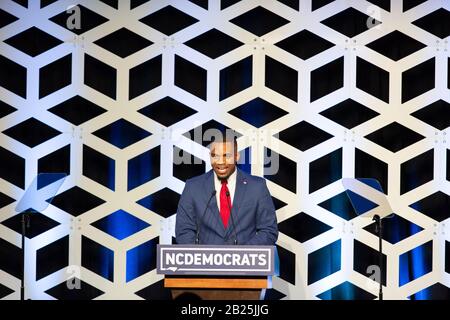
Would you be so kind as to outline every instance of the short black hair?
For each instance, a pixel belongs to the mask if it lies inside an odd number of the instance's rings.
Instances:
[[[211,133],[209,148],[211,148],[212,144],[215,142],[223,143],[232,142],[234,143],[235,151],[237,151],[237,139],[238,135],[236,131],[231,129],[219,130],[221,129],[214,129]]]

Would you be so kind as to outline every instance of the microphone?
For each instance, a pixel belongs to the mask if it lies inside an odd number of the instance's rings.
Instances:
[[[215,196],[216,192],[216,190],[213,190],[210,196],[206,206],[200,220],[201,223],[202,221],[204,216],[209,206],[211,199]],[[199,240],[200,226],[197,218],[196,220],[196,235],[195,244],[199,244]]]
[[[230,195],[229,191],[226,192],[227,202],[228,208],[230,212],[230,216],[232,223],[233,230],[235,239],[234,242],[235,246],[236,245],[238,244],[236,230],[234,221],[231,208],[230,207],[230,202],[228,200],[230,199]]]

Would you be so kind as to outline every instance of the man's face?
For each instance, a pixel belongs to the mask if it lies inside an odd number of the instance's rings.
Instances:
[[[237,162],[239,158],[239,152],[235,152],[234,143],[232,142],[213,142],[211,146],[210,153],[211,165],[214,171],[219,179],[227,179],[234,172]]]

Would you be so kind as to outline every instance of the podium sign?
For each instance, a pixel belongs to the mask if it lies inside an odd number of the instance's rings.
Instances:
[[[274,246],[268,246],[212,245],[157,245],[157,274],[174,275],[230,275],[253,276],[266,276],[274,274]]]

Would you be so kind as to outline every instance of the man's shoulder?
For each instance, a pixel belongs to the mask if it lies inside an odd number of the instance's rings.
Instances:
[[[260,184],[265,184],[265,180],[263,177],[252,175],[244,171],[240,170],[241,177],[244,181],[248,181],[249,183]]]
[[[248,182],[249,183],[257,185],[265,184],[265,179],[262,177],[254,175],[252,175],[240,169],[239,170],[240,179]],[[191,178],[187,180],[186,181],[186,186],[192,186],[194,187],[198,185],[203,185],[213,172],[211,170],[207,172],[197,176]]]
[[[204,182],[208,177],[211,173],[211,171],[209,171],[207,172],[197,176],[195,176],[187,180],[186,181],[186,186],[196,185],[204,183]]]

